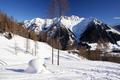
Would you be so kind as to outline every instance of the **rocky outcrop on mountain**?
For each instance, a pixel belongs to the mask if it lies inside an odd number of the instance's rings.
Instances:
[[[102,23],[103,24],[95,24],[94,22],[90,22],[87,26],[89,27],[84,31],[85,32],[81,34],[81,36],[80,41],[89,42],[90,43],[94,43],[98,42],[101,38],[106,41],[110,42],[114,44],[118,44],[116,42],[120,40],[120,36],[119,32],[113,29],[106,24]]]
[[[56,28],[52,28],[48,31],[48,35],[49,39],[51,39],[58,40],[61,47],[62,50],[63,48],[63,50],[67,48],[68,43],[70,39],[69,38],[69,34],[68,30],[64,27],[63,26],[59,27],[53,26],[57,28],[55,29]],[[57,42],[56,45],[58,44]]]

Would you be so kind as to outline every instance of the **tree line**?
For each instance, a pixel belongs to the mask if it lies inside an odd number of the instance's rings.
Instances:
[[[24,27],[22,23],[18,23],[12,16],[10,17],[5,13],[1,11],[0,12],[0,33],[8,32],[12,32],[11,33],[19,35],[24,37],[27,38],[34,39],[32,40],[36,39],[37,36],[34,31],[28,30],[28,29]]]

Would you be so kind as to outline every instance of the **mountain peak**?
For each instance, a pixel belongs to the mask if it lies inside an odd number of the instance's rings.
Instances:
[[[96,18],[93,19],[95,20],[93,20],[96,25],[101,25],[103,23],[101,21]]]
[[[79,21],[80,17],[73,15],[72,16],[68,17],[70,16],[61,16],[62,20],[64,17],[64,19],[77,21],[78,19]]]

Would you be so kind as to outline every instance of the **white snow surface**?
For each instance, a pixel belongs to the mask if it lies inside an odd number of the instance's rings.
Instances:
[[[58,50],[54,49],[54,64],[51,64],[51,49],[52,49],[48,44],[40,42],[38,42],[38,54],[35,56],[30,54],[33,50],[34,52],[34,43],[31,39],[30,42],[30,46],[29,53],[25,53],[25,43],[26,39],[22,37],[16,35],[10,40],[7,39],[1,35],[0,36],[0,80],[120,80],[120,64],[116,63],[99,61],[93,61],[87,60],[77,55],[75,55],[66,51],[61,51],[60,49],[60,66],[56,65],[57,61],[57,51]],[[17,54],[15,54],[15,44],[17,44]],[[44,64],[45,66],[42,65]],[[33,72],[28,72],[31,71]],[[34,72],[35,71],[37,72]]]

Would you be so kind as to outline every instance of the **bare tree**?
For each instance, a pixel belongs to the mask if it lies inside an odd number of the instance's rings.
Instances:
[[[68,0],[52,0],[49,8],[49,14],[50,18],[52,18],[56,16],[58,17],[63,16],[65,12],[69,9],[69,4]]]
[[[101,61],[105,56],[106,58],[106,53],[108,49],[109,45],[108,47],[108,43],[107,39],[104,38],[104,40],[101,36],[99,40],[97,43],[97,49],[96,50],[98,54],[99,52],[100,57],[99,55]]]
[[[50,6],[51,6],[50,9],[50,16],[51,18],[55,16],[59,17],[63,16],[65,12],[68,8],[68,1],[66,0],[52,0],[52,2]],[[58,44],[57,42],[58,46],[58,56],[57,65],[59,65],[59,55],[60,51],[59,53],[60,45],[59,46],[60,39],[59,41],[60,35],[60,28],[58,29],[59,31],[58,36],[59,34],[58,39]],[[53,47],[52,49],[52,64],[53,62]],[[59,23],[59,28],[61,26]],[[59,21],[60,23],[61,18]],[[52,42],[52,44],[53,44],[53,43]]]
[[[38,53],[38,43],[35,39],[34,43],[35,43],[34,47],[35,45],[35,52],[34,52],[36,57],[37,53]]]
[[[30,47],[30,42],[29,38],[30,36],[30,32],[28,30],[28,33],[26,35],[26,45],[25,43],[26,49],[26,54],[29,53]]]
[[[18,50],[18,46],[16,40],[15,34],[17,30],[17,29],[14,18],[12,16],[11,18],[12,22],[11,23],[11,29],[12,27],[11,32],[13,33],[14,37],[15,44],[14,42],[15,48],[15,53],[17,56]]]
[[[34,46],[35,52],[34,51],[35,57],[37,55],[38,51],[38,46],[37,37],[38,36],[34,35],[34,44],[35,42]]]
[[[17,56],[18,50],[18,46],[15,38],[14,37],[15,43],[15,53]]]

